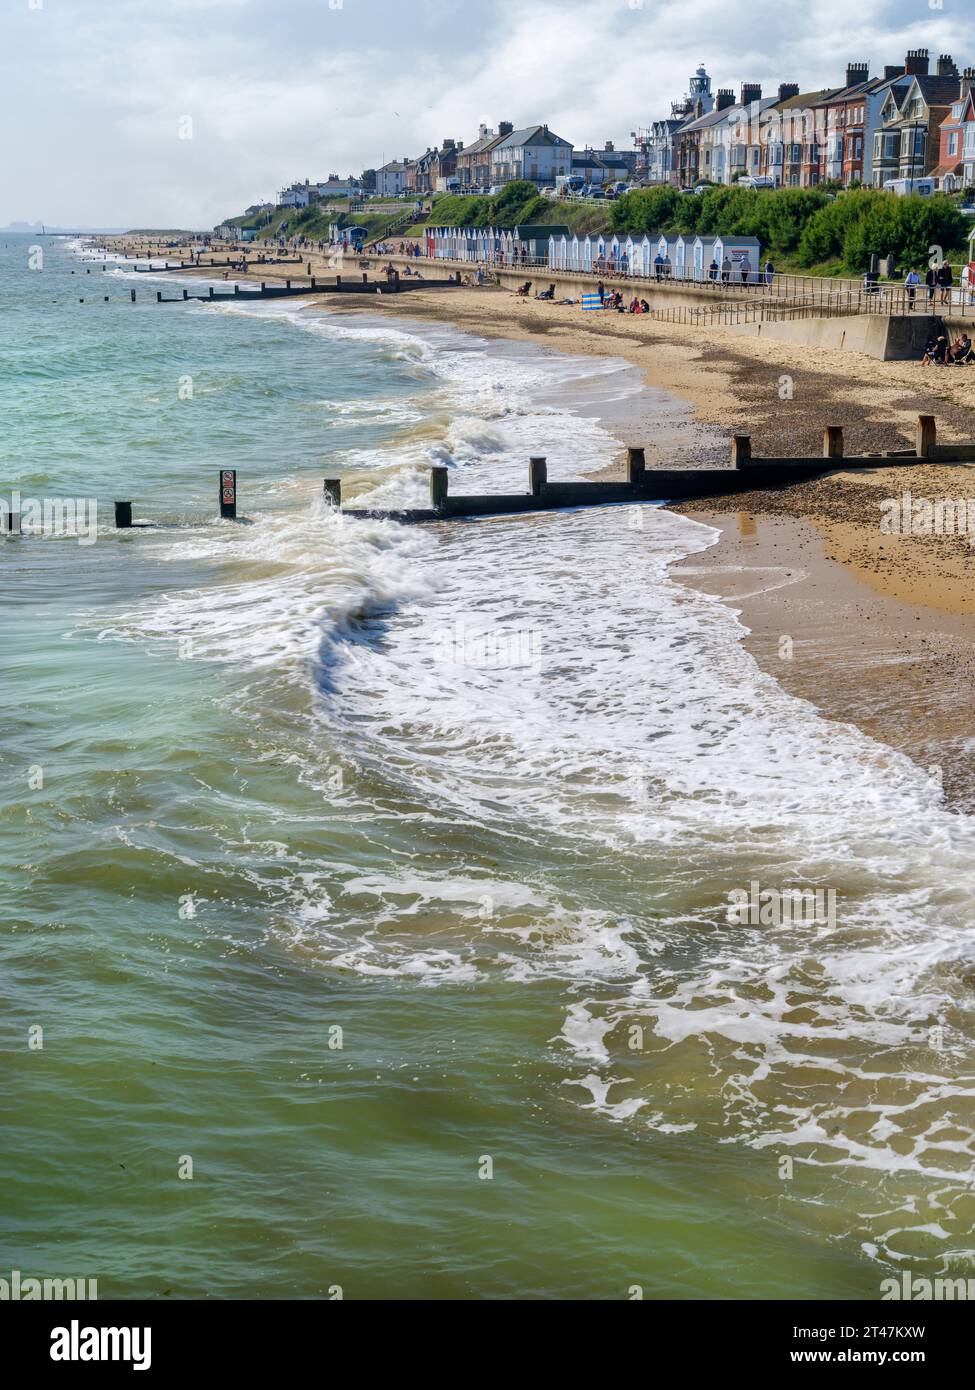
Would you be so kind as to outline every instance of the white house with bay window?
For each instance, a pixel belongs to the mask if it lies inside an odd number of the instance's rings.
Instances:
[[[493,184],[502,185],[515,180],[527,180],[541,185],[554,185],[556,178],[572,174],[573,144],[549,130],[548,125],[538,125],[511,132],[491,150],[491,172]]]

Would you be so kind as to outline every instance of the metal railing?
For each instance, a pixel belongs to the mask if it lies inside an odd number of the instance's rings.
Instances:
[[[595,282],[601,281],[679,286],[717,295],[740,294],[778,299],[792,306],[819,310],[821,316],[869,313],[892,315],[975,310],[975,294],[960,284],[961,267],[953,268],[956,277],[947,304],[942,304],[938,287],[929,299],[927,287],[921,284],[912,296],[901,282],[869,281],[866,276],[859,279],[817,277],[774,271],[770,277],[763,269],[751,269],[744,279],[738,270],[713,272],[652,265],[648,270],[607,259],[595,261],[591,266],[575,268],[570,265],[550,264],[548,255],[534,256],[510,252],[496,252],[479,256],[429,256],[422,246],[420,259],[440,261],[458,267],[475,267],[479,264],[499,270],[545,272]]]

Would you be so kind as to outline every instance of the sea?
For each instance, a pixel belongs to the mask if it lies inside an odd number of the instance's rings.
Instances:
[[[745,650],[735,609],[682,583],[669,566],[713,545],[716,530],[651,503],[413,527],[340,515],[323,498],[323,479],[340,476],[356,506],[423,505],[430,465],[447,465],[453,491],[525,490],[529,455],[547,456],[550,476],[582,477],[619,456],[608,421],[644,387],[622,359],[580,358],[375,312],[340,316],[300,302],[156,304],[184,282],[111,261],[79,239],[0,236],[1,497],[24,531],[0,536],[3,738],[0,742],[0,1020],[2,1143],[0,1275],[96,1279],[101,1298],[546,1299],[876,1299],[889,1275],[971,1275],[974,1263],[975,835],[971,818],[946,806],[939,775],[784,692]],[[239,521],[218,519],[218,473],[238,470]],[[131,500],[137,527],[115,531],[114,501]]]

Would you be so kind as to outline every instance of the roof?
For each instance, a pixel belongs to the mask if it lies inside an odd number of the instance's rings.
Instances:
[[[841,88],[833,88],[797,94],[780,102],[771,103],[776,111],[784,111],[816,105],[821,105],[832,99],[845,89]]]
[[[570,146],[571,142],[565,140],[541,125],[536,125],[512,132],[499,142],[498,148],[505,148],[536,144],[548,144],[553,145],[560,144]]]
[[[570,228],[564,224],[525,224],[514,229],[516,236],[522,240],[530,240],[547,239],[552,236],[569,236]]]
[[[392,161],[380,167],[382,168],[377,172],[388,173],[405,171],[410,165],[405,161]]]
[[[898,98],[895,94],[898,110],[902,110],[912,92],[917,89],[928,108],[945,106],[949,107],[959,99],[960,80],[958,76],[916,75],[908,74],[891,85],[892,92],[899,86],[903,86],[903,92]]]
[[[478,153],[485,153],[504,138],[498,134],[492,134],[480,137],[475,141],[459,150],[457,155],[462,156]]]

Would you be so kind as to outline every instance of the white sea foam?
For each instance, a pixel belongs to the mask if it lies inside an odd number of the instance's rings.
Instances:
[[[667,565],[713,543],[713,530],[648,505],[638,513],[619,508],[508,518],[424,531],[310,515],[300,521],[259,513],[250,529],[216,528],[167,545],[170,556],[214,561],[213,583],[147,603],[121,617],[113,635],[199,639],[203,655],[305,683],[323,740],[485,851],[455,874],[405,855],[376,873],[336,869],[326,890],[311,865],[282,906],[283,929],[301,951],[344,971],[444,985],[500,975],[511,985],[548,982],[562,999],[563,1023],[555,1043],[567,1076],[605,1119],[794,1154],[805,1165],[850,1172],[851,1211],[841,1221],[882,1258],[896,1258],[896,1241],[857,1208],[857,1174],[882,1173],[899,1212],[907,1179],[940,1183],[944,1227],[959,1241],[973,1163],[971,966],[975,941],[967,909],[975,886],[975,837],[970,819],[946,811],[939,786],[905,758],[781,691],[740,645],[741,625],[724,604],[675,582]],[[348,325],[273,307],[303,329],[330,339],[375,334],[378,350],[403,353],[421,369],[425,421],[439,408],[445,423],[344,457],[344,466],[381,478],[369,500],[417,499],[430,458],[448,462],[467,488],[523,486],[527,455],[545,452],[565,478],[609,459],[617,447],[596,421],[547,406],[552,381],[583,380],[586,364],[395,328]],[[729,925],[726,894],[756,878],[768,885],[835,887],[839,904],[836,930]],[[315,748],[297,752],[314,784]],[[945,1040],[933,1051],[928,1030],[938,1026]]]

